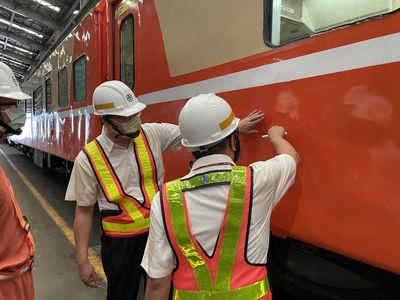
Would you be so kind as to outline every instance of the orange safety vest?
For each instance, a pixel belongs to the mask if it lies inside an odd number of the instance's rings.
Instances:
[[[11,271],[6,271],[0,270],[0,281],[4,281],[9,280],[16,278],[20,276],[24,273],[32,270],[34,260],[35,250],[34,242],[32,236],[30,232],[30,226],[28,221],[26,217],[22,213],[20,209],[15,196],[13,190],[4,173],[2,169],[0,169],[0,188],[6,190],[9,197],[9,199],[2,199],[2,201],[11,201],[17,218],[19,223],[26,233],[25,237],[28,248],[28,253],[29,257],[27,257],[25,263],[15,269]],[[14,254],[18,257],[19,252]],[[17,258],[20,259],[20,257]]]
[[[156,165],[148,142],[144,132],[141,129],[139,136],[135,139],[134,144],[135,156],[140,172],[140,186],[144,200],[143,204],[133,197],[129,195],[124,191],[118,178],[109,160],[97,139],[93,140],[83,148],[84,152],[87,156],[99,184],[106,198],[110,203],[117,204],[120,210],[120,214],[109,216],[103,216],[101,222],[103,231],[107,236],[121,237],[134,236],[143,233],[148,232],[150,223],[150,210],[151,202],[154,196],[159,190],[157,180]]]
[[[252,189],[250,167],[233,166],[231,171],[216,171],[197,175],[189,179],[174,180],[163,185],[162,194],[162,209],[167,235],[176,256],[178,264],[172,276],[172,281],[174,288],[173,300],[200,300],[213,299],[224,300],[241,299],[245,300],[264,299],[271,299],[272,295],[270,291],[267,279],[267,273],[265,265],[253,265],[247,262],[246,257],[247,239],[249,228],[249,218],[251,211],[251,193]],[[230,184],[229,198],[215,252],[211,257],[207,255],[191,232],[189,218],[187,211],[185,192],[191,190],[213,185],[221,184]]]

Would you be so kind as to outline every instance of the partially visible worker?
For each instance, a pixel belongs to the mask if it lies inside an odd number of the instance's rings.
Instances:
[[[227,102],[214,94],[203,94],[189,100],[180,112],[179,125],[182,135],[182,144],[190,150],[196,159],[188,175],[164,184],[161,191],[157,193],[152,203],[150,232],[142,264],[148,275],[145,300],[167,300],[172,280],[173,288],[173,299],[241,299],[245,300],[262,299],[271,299],[272,295],[268,284],[266,268],[270,229],[270,218],[272,210],[294,181],[297,167],[300,161],[299,155],[290,143],[284,139],[285,129],[280,126],[273,126],[268,131],[269,139],[277,155],[270,160],[254,162],[249,166],[236,166],[235,161],[239,158],[240,146],[238,131],[239,121]],[[259,143],[265,143],[264,139]]]
[[[140,115],[147,105],[139,102],[130,88],[120,81],[109,81],[103,83],[96,88],[93,95],[94,114],[101,116],[103,126],[102,133],[82,149],[75,161],[65,199],[77,201],[75,212],[74,231],[80,278],[88,286],[97,287],[96,273],[88,259],[88,250],[92,224],[94,204],[98,203],[101,215],[101,224],[103,232],[101,239],[101,257],[108,283],[107,300],[137,299],[140,277],[145,275],[140,265],[148,235],[150,219],[149,217],[151,201],[163,183],[164,171],[162,151],[179,149],[181,136],[178,125],[162,123],[141,123]],[[263,119],[263,113],[254,110],[242,124],[244,133],[252,132],[250,127]]]
[[[26,217],[21,212],[12,187],[3,169],[0,166],[0,258],[0,299],[7,299],[30,300],[35,299],[35,293],[32,269],[35,251],[32,237],[29,231],[29,224]],[[16,134],[21,134],[21,127],[24,127],[26,116],[24,110],[17,106],[17,101],[30,99],[30,96],[22,92],[16,79],[11,69],[5,64],[0,61],[0,144],[7,137]]]

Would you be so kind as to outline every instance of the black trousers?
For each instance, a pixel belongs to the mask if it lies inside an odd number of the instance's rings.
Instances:
[[[107,294],[107,300],[136,300],[137,298],[140,280],[142,275],[146,283],[146,274],[144,270],[140,265],[143,255],[148,236],[148,232],[134,237],[126,237],[121,238],[115,237],[110,237],[103,234],[101,238],[101,255],[103,266],[108,283]]]

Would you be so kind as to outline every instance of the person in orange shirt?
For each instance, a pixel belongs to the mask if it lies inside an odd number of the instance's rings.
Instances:
[[[34,283],[32,273],[32,269],[34,257],[34,245],[32,237],[29,231],[29,224],[26,218],[21,212],[19,207],[12,187],[3,169],[0,166],[0,277],[0,300],[10,299],[27,300],[35,299]],[[11,69],[5,64],[0,61],[0,143],[8,136],[22,133],[21,128],[25,123],[25,111],[17,106],[18,100],[24,100],[32,98],[21,91],[17,81]]]

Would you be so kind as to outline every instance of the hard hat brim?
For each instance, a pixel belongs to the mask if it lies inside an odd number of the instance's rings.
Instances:
[[[125,109],[120,111],[114,111],[109,113],[105,112],[104,113],[94,112],[95,115],[113,115],[117,116],[128,117],[136,114],[140,112],[146,108],[146,105],[142,103],[139,102],[129,109]]]
[[[13,99],[18,100],[26,100],[31,99],[33,98],[29,95],[25,93],[21,92],[10,92],[8,93],[0,93],[0,97]]]

